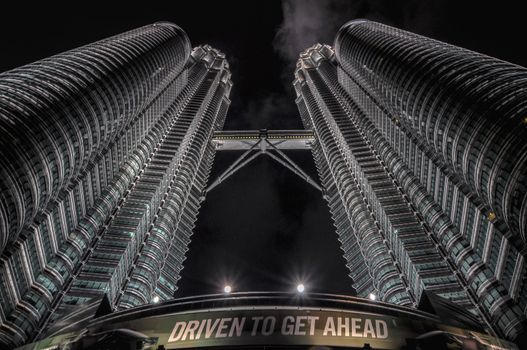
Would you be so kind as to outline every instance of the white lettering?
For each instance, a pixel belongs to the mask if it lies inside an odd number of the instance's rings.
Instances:
[[[277,319],[273,316],[268,316],[263,320],[262,331],[262,335],[267,336],[272,334],[275,326],[276,320]]]
[[[301,327],[305,327],[306,325],[305,321],[307,321],[307,316],[297,316],[297,318],[295,328],[294,335],[306,335],[306,331],[302,329],[301,331]]]
[[[216,328],[220,321],[220,319],[215,319],[215,320],[211,327],[211,319],[208,319],[206,328],[205,337],[207,339],[211,337],[214,332],[215,328]]]
[[[344,332],[345,336],[349,336],[349,318],[345,317],[344,318],[340,317],[338,317],[337,320],[337,334],[338,336],[342,336],[342,330],[344,330]],[[343,322],[344,320],[344,324]]]
[[[199,328],[196,335],[196,339],[200,339],[205,326],[207,322],[207,320],[203,320],[202,320]],[[210,319],[208,320],[209,322],[210,320]]]
[[[366,318],[364,328],[364,333],[363,337],[369,337],[376,338],[374,328],[371,320]]]
[[[225,323],[232,321],[232,318],[222,318],[219,326],[216,333],[216,338],[220,338],[227,337],[228,334],[227,333],[223,333],[223,331],[229,327],[229,325]]]
[[[193,320],[176,322],[167,342],[188,341],[215,338],[242,337],[247,317],[235,317],[233,318],[224,318]],[[329,316],[326,320],[322,333],[323,336],[354,337],[360,338],[387,339],[389,331],[387,321],[367,318],[335,317]],[[279,325],[281,334],[285,336],[314,336],[317,331],[317,322],[320,318],[319,316],[295,315],[283,316],[281,325]],[[251,335],[271,336],[275,331],[277,317],[273,316],[251,316],[252,326]]]
[[[327,336],[329,332],[331,332],[330,336],[335,336],[335,326],[334,322],[333,317],[328,317],[326,323],[323,333],[323,336]]]
[[[189,340],[194,340],[194,334],[195,330],[199,327],[199,321],[194,320],[187,322],[187,326],[183,335],[182,340],[186,340],[187,338],[187,336],[189,336]]]
[[[237,337],[240,337],[242,333],[243,328],[246,318],[247,317],[242,317],[241,320],[237,317],[233,319],[233,322],[229,333],[229,337],[232,337],[234,333],[235,333]]]
[[[385,321],[381,320],[377,320],[375,322],[376,324],[376,328],[377,338],[382,339],[384,339],[388,338],[388,329],[387,324]]]
[[[186,326],[186,322],[177,322],[174,327],[172,332],[168,340],[168,342],[173,342],[178,341],[181,337]]]
[[[253,317],[251,318],[253,322],[253,328],[251,334],[253,336],[255,336],[257,332],[260,320],[264,319],[263,318],[263,316],[259,316],[257,317]]]
[[[353,318],[351,318],[351,322],[352,334],[351,332],[352,337],[362,337],[362,334],[356,332],[359,331],[360,331],[360,324],[356,324],[361,321],[361,319]]]
[[[315,334],[315,330],[316,322],[319,318],[318,316],[308,316],[308,321],[310,325],[310,335],[314,335]]]
[[[281,329],[281,333],[284,335],[292,335],[294,330],[294,324],[295,318],[292,316],[285,316],[283,320]]]

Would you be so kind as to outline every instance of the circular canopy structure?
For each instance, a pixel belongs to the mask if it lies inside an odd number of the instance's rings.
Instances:
[[[298,294],[253,292],[210,295],[177,299],[164,303],[152,304],[91,318],[82,317],[82,312],[76,313],[77,319],[71,318],[58,323],[55,330],[50,330],[47,338],[19,349],[40,349],[61,348],[67,345],[72,349],[117,349],[121,348],[146,349],[218,348],[238,347],[242,348],[326,346],[330,348],[391,349],[443,348],[447,344],[461,347],[505,349],[516,348],[514,344],[485,334],[483,330],[446,322],[436,315],[405,307],[353,297],[325,294],[305,294],[300,298]],[[456,319],[454,309],[451,319]],[[96,315],[101,313],[100,307]]]

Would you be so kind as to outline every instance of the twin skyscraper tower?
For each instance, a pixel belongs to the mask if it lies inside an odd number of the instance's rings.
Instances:
[[[106,301],[115,311],[173,297],[217,147],[214,137],[221,130],[230,104],[231,74],[224,54],[208,46],[193,47],[183,30],[170,23],[155,23],[0,74],[0,343],[10,347],[23,344],[77,310]],[[362,297],[372,293],[384,302],[417,307],[425,290],[471,310],[485,326],[510,339],[522,332],[527,308],[526,262],[527,246],[527,70],[520,66],[377,23],[357,19],[341,27],[333,47],[318,44],[301,53],[294,75],[296,102],[304,125],[313,135],[310,146],[350,273],[350,282]]]

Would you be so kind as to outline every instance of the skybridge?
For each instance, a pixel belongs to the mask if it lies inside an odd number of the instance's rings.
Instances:
[[[223,173],[210,184],[205,193],[210,191],[245,166],[261,155],[266,155],[289,170],[297,175],[319,191],[323,192],[322,187],[314,180],[297,164],[283,152],[291,150],[310,150],[315,140],[314,132],[310,130],[273,130],[261,129],[259,130],[249,130],[221,131],[215,132],[212,141],[215,146],[217,151],[244,151]]]

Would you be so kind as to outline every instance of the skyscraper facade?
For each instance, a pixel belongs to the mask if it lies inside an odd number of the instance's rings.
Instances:
[[[122,309],[150,302],[154,298],[163,300],[173,296],[214,155],[214,146],[210,141],[213,131],[222,128],[229,101],[231,85],[229,67],[224,54],[208,46],[192,48],[184,31],[170,23],[156,23],[112,37],[0,74],[0,248],[2,252],[0,267],[0,344],[11,347],[26,342],[58,318],[85,305],[99,304],[105,295],[112,309]]]
[[[114,312],[173,297],[218,143],[246,152],[227,171],[240,168],[257,155],[241,160],[257,147],[264,154],[268,146],[285,158],[273,157],[321,191],[320,187],[279,149],[311,149],[357,295],[374,295],[382,301],[417,308],[430,292],[475,313],[487,327],[511,339],[521,332],[527,310],[526,264],[527,240],[527,71],[522,67],[374,22],[360,20],[347,23],[338,33],[334,46],[316,44],[301,54],[295,72],[296,103],[307,132],[289,131],[240,131],[214,139],[214,132],[222,129],[229,104],[231,85],[229,66],[224,54],[206,45],[192,48],[185,32],[174,24],[162,22],[146,26],[0,74],[0,315],[0,346],[13,347],[39,338],[41,334],[58,334],[65,324],[76,330],[75,315],[86,313],[95,324],[101,304]]]
[[[372,292],[382,300],[403,305],[418,306],[424,291],[430,291],[471,310],[498,333],[513,338],[521,331],[527,305],[527,287],[524,281],[527,216],[527,69],[507,62],[381,24],[364,20],[355,20],[341,27],[333,47],[317,44],[301,54],[295,73],[296,102],[306,129],[313,129],[316,137],[312,151],[355,288],[362,297]]]

